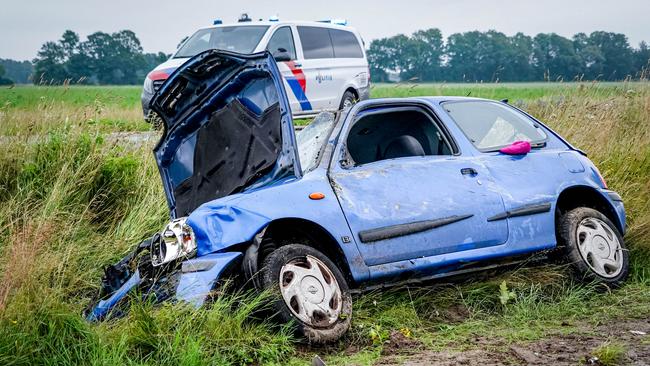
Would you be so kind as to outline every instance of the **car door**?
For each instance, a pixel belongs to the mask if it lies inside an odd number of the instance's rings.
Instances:
[[[336,99],[338,92],[337,86],[334,82],[330,63],[334,58],[334,50],[328,29],[323,27],[305,26],[297,26],[297,29],[302,51],[302,58],[298,59],[294,65],[296,70],[304,73],[305,81],[305,87],[304,91],[307,99],[307,103],[301,103],[302,112],[307,112],[311,111],[315,112],[330,109],[336,109],[331,106],[332,100]]]
[[[330,178],[343,212],[366,264],[372,266],[401,261],[499,245],[507,241],[507,225],[505,221],[490,222],[486,219],[504,210],[501,196],[493,189],[489,174],[483,166],[474,162],[472,156],[465,156],[455,148],[451,139],[429,113],[424,113],[433,127],[428,130],[426,139],[448,145],[429,150],[425,156],[408,156],[374,161],[370,163],[351,165],[350,160],[356,159],[353,145],[364,144],[374,150],[374,141],[364,142],[362,138],[354,138],[355,133],[371,136],[378,131],[384,131],[389,136],[403,135],[399,128],[413,119],[413,115],[406,118],[391,114],[398,107],[389,107],[353,117],[348,133],[342,137],[330,168]],[[388,119],[380,117],[376,121],[377,128],[364,126],[364,118],[385,113]],[[380,142],[377,146],[378,151],[388,151]]]
[[[471,101],[455,101],[443,103],[443,107],[463,131],[478,150],[478,160],[489,169],[491,175],[502,193],[505,209],[503,214],[490,217],[492,221],[507,221],[510,229],[508,251],[519,252],[544,249],[555,245],[555,213],[553,209],[559,188],[568,183],[585,170],[576,153],[568,150],[567,146],[550,133],[546,133],[543,126],[511,106],[493,101],[473,100]],[[526,140],[531,142],[533,148],[529,153],[521,155],[510,155],[499,152],[499,149],[518,140]]]
[[[274,57],[281,52],[286,52],[292,60],[278,62],[278,67],[283,77],[285,89],[288,91],[287,94],[291,110],[299,112],[303,110],[303,107],[310,109],[309,103],[305,95],[306,82],[304,73],[296,66],[297,55],[292,28],[289,26],[282,26],[275,29],[268,42],[266,48]]]

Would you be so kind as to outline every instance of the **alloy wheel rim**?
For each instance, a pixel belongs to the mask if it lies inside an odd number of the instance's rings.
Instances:
[[[623,267],[623,261],[622,248],[618,237],[610,226],[602,220],[591,217],[582,220],[578,225],[576,232],[578,247],[583,260],[596,274],[606,278],[613,278],[619,275]]]
[[[307,255],[303,257],[294,259],[282,266],[280,273],[280,288],[283,299],[294,316],[305,324],[316,327],[326,327],[336,322],[341,312],[342,302],[341,290],[335,277],[326,265],[316,257]]]

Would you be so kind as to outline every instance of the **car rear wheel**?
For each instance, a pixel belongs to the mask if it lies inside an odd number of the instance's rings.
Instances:
[[[349,289],[345,280],[340,271],[332,261],[314,248],[298,244],[289,244],[281,247],[271,253],[264,260],[261,272],[263,287],[274,295],[274,308],[280,321],[285,322],[293,321],[296,326],[296,332],[310,343],[326,343],[339,339],[350,327],[352,307],[352,301]]]
[[[344,94],[341,100],[341,101],[339,109],[341,110],[345,110],[353,106],[357,102],[357,98],[354,93],[348,90]]]
[[[572,210],[564,214],[560,219],[558,230],[560,244],[564,247],[566,257],[570,263],[576,275],[581,279],[598,282],[613,286],[620,285],[628,275],[629,267],[629,255],[624,243],[623,238],[614,224],[604,215],[600,212],[591,208],[581,207]]]

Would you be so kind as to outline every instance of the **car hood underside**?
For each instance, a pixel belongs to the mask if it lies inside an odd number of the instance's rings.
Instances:
[[[264,185],[285,177],[300,174],[295,146],[295,139],[288,102],[280,74],[272,57],[267,53],[247,55],[211,50],[195,56],[173,73],[152,100],[151,108],[161,116],[165,125],[165,131],[154,152],[166,193],[172,217],[186,216],[203,203],[252,188]]]

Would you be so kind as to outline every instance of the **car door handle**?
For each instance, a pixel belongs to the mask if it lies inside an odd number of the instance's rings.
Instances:
[[[478,175],[478,172],[473,168],[463,168],[459,171],[461,171],[461,174],[466,175],[474,176]]]
[[[296,62],[294,62],[294,67],[298,68],[302,67],[302,63]]]

